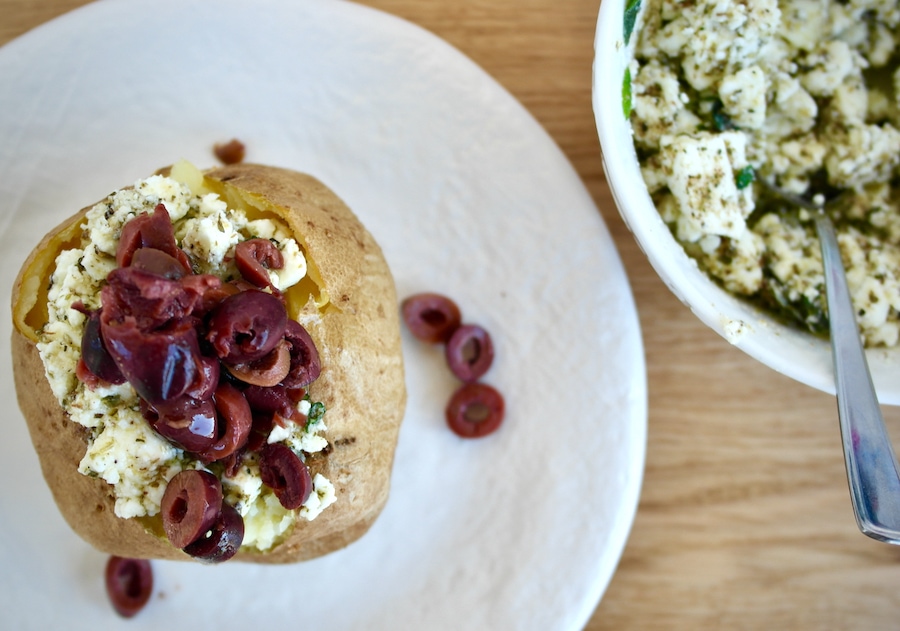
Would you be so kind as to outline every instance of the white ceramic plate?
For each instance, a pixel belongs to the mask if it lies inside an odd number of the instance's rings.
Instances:
[[[580,629],[596,606],[618,562],[636,510],[645,453],[646,377],[639,326],[627,279],[602,219],[574,170],[548,136],[515,100],[462,54],[423,30],[385,14],[339,0],[257,1],[104,0],[55,20],[0,49],[0,252],[4,296],[23,258],[46,230],[72,212],[180,157],[212,167],[211,145],[235,136],[248,144],[248,160],[307,170],[326,182],[353,207],[383,246],[402,296],[422,290],[442,291],[458,300],[467,320],[483,323],[495,336],[499,356],[487,379],[507,396],[507,422],[497,434],[474,442],[458,439],[443,424],[443,405],[454,386],[437,351],[403,335],[410,399],[397,453],[393,491],[382,517],[362,540],[326,558],[287,567],[155,563],[156,595],[140,616],[122,625],[129,629],[246,627],[328,629]],[[0,490],[0,609],[6,629],[108,629],[119,622],[106,600],[101,578],[105,557],[81,542],[62,521],[43,482],[14,395],[8,360],[1,386],[8,407],[0,449],[6,480]],[[7,358],[10,323],[6,317],[0,337]]]

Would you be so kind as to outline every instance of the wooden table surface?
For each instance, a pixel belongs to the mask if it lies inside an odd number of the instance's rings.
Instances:
[[[564,151],[584,181],[611,230],[628,273],[639,310],[648,366],[649,410],[646,472],[637,517],[618,569],[586,629],[817,629],[900,628],[900,548],[877,543],[857,532],[849,504],[834,399],[764,368],[705,328],[661,283],[619,218],[603,174],[591,105],[591,72],[593,40],[599,0],[363,0],[367,4],[419,24],[461,49],[517,97],[538,119]],[[0,0],[0,45],[88,0]],[[900,439],[900,408],[884,409],[896,445]]]

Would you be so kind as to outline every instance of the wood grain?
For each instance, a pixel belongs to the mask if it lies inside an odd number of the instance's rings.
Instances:
[[[527,107],[561,147],[585,182],[613,234],[633,287],[645,340],[649,385],[649,429],[646,474],[638,514],[618,570],[586,629],[590,631],[629,629],[883,629],[900,627],[900,549],[869,540],[857,531],[850,509],[833,398],[791,381],[753,361],[705,328],[660,282],[618,216],[602,171],[590,99],[594,28],[600,0],[364,0],[366,4],[409,20],[443,37],[478,63]],[[82,0],[0,0],[0,44],[86,1]],[[895,442],[900,445],[900,408],[884,409]]]

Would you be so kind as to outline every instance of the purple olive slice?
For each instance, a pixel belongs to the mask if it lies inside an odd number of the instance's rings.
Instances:
[[[186,451],[194,453],[202,452],[212,447],[218,441],[218,418],[215,407],[211,400],[197,400],[187,397],[182,397],[173,402],[156,409],[143,401],[141,406],[143,415],[157,433]]]
[[[191,272],[190,262],[184,252],[177,247],[170,216],[164,204],[160,203],[155,208],[153,212],[139,215],[127,222],[123,228],[117,248],[116,257],[118,267],[127,267],[131,265],[134,254],[139,248],[152,248],[160,250],[177,259],[183,267],[186,274]]]
[[[416,338],[428,343],[444,343],[461,323],[461,314],[460,310],[454,301],[447,297],[436,293],[421,293],[410,296],[403,301],[401,307],[401,315],[408,329]]]
[[[106,347],[101,335],[101,315],[98,309],[87,314],[84,332],[82,338],[81,355],[85,365],[91,374],[108,383],[117,385],[124,383],[126,379]]]
[[[492,433],[499,428],[504,418],[505,404],[502,395],[495,389],[487,384],[477,383],[466,383],[461,386],[451,397],[446,408],[446,421],[453,432],[464,438],[478,438]]]
[[[152,594],[153,586],[153,576],[152,567],[149,560],[110,556],[105,567],[105,585],[107,594],[114,609],[122,617],[131,618],[144,608]]]
[[[200,355],[195,358],[197,365],[197,372],[195,380],[187,390],[185,394],[192,398],[200,400],[210,400],[214,394],[219,381],[221,366],[218,359]]]
[[[255,238],[238,243],[235,248],[235,264],[244,279],[255,286],[263,288],[268,287],[273,287],[268,273],[268,269],[282,269],[284,265],[283,254],[269,239]]]
[[[300,324],[293,320],[288,320],[285,330],[284,337],[290,347],[290,368],[288,374],[283,380],[283,384],[290,389],[302,388],[307,386],[318,378],[321,372],[321,361],[315,344],[307,330]]]
[[[244,524],[243,519],[238,511],[228,503],[223,502],[219,515],[212,527],[200,538],[184,548],[185,552],[196,559],[209,563],[218,563],[226,561],[234,556],[240,548],[244,535]]]
[[[215,443],[198,454],[200,458],[208,462],[221,460],[235,453],[245,445],[249,437],[252,426],[252,412],[248,403],[242,392],[226,381],[222,381],[218,386],[213,397],[213,402],[218,415],[218,424],[220,436]]]
[[[196,332],[189,319],[183,319],[164,329],[145,332],[136,327],[132,318],[120,324],[114,321],[104,322],[101,317],[101,331],[104,343],[124,376],[142,398],[155,406],[176,399],[185,393],[197,379],[200,352]]]
[[[488,371],[494,359],[494,349],[491,337],[485,329],[477,325],[466,324],[457,328],[447,341],[445,348],[445,356],[448,366],[455,376],[465,383],[471,383],[476,381]]]
[[[262,358],[249,363],[226,365],[226,369],[235,377],[246,384],[267,388],[278,385],[289,373],[291,364],[290,345],[287,341],[281,340],[271,352]]]
[[[267,387],[251,385],[244,389],[243,393],[253,412],[256,413],[260,412],[267,413],[278,412],[284,417],[290,415],[296,403],[292,398],[287,388],[280,384],[272,387]]]
[[[198,470],[186,470],[178,473],[170,480],[163,496],[160,508],[164,532],[174,547],[182,549],[200,538],[215,525],[222,506],[222,487],[217,477],[209,472]]]
[[[284,508],[291,510],[299,508],[310,496],[313,486],[311,476],[307,467],[291,449],[280,443],[273,443],[263,446],[259,453],[259,460],[260,478],[265,485],[271,488]]]
[[[284,304],[273,295],[257,290],[247,290],[227,297],[213,310],[209,317],[206,338],[219,358],[226,364],[248,363],[260,359],[272,351],[283,338],[288,319]]]
[[[135,251],[132,256],[130,267],[142,270],[170,280],[176,280],[180,279],[186,275],[186,271],[180,260],[161,250],[155,248],[143,247]]]

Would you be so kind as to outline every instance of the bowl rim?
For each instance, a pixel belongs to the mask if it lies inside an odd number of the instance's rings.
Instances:
[[[592,75],[592,104],[601,150],[602,165],[619,214],[655,271],[671,292],[705,324],[729,342],[760,362],[792,379],[829,394],[835,393],[830,343],[826,340],[782,324],[770,315],[725,291],[708,277],[675,239],[654,205],[641,175],[629,125],[622,107],[622,87],[625,73],[632,56],[636,38],[632,37],[627,45],[624,40],[623,22],[626,0],[602,0],[595,33]],[[865,350],[880,403],[900,406],[900,380],[892,377],[900,372],[898,349],[873,348]],[[645,5],[641,5],[634,32],[639,29]]]

